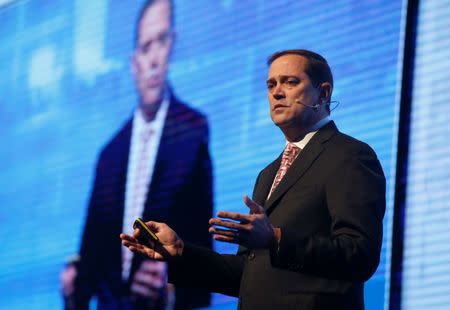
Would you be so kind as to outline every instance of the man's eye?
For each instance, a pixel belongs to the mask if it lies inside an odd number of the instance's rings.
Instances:
[[[157,39],[158,43],[160,44],[164,44],[168,41],[169,35],[168,33],[164,33],[164,34],[159,35]]]
[[[294,86],[298,84],[298,81],[296,80],[287,80],[287,84],[291,86]]]
[[[149,50],[150,48],[150,44],[152,43],[149,43],[145,44],[139,47],[139,52],[142,54],[146,54]]]
[[[274,86],[274,84],[270,83],[268,83],[267,86],[268,89],[272,89]]]

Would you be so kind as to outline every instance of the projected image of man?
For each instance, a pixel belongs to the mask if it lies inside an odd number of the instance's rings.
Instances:
[[[99,308],[118,309],[162,309],[173,306],[177,309],[188,309],[207,306],[211,300],[207,291],[179,289],[167,284],[167,264],[136,255],[121,246],[118,235],[122,230],[131,233],[134,220],[138,217],[167,222],[178,230],[185,239],[211,249],[211,239],[208,233],[208,220],[212,214],[212,180],[211,163],[208,148],[208,131],[207,120],[202,114],[179,101],[167,81],[170,57],[175,37],[173,26],[173,3],[168,0],[146,1],[141,10],[136,25],[135,47],[130,65],[139,99],[132,116],[102,150],[98,159],[94,184],[91,195],[79,255],[79,261],[68,265],[61,275],[64,296],[68,308],[86,308],[92,295],[97,296]]]

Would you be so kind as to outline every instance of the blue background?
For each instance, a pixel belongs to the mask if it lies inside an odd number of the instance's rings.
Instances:
[[[77,252],[97,155],[100,149],[131,114],[137,101],[129,64],[133,43],[134,24],[140,3],[136,1],[102,0],[64,0],[34,1],[14,1],[0,8],[0,120],[2,124],[0,139],[0,235],[2,247],[0,254],[0,309],[37,309],[62,307],[59,289],[59,274],[67,257]],[[266,58],[279,49],[306,48],[319,52],[327,58],[333,70],[335,79],[334,99],[341,103],[331,115],[341,130],[370,144],[378,154],[388,181],[387,210],[381,263],[375,275],[366,285],[366,309],[382,309],[387,296],[389,279],[389,251],[395,165],[403,18],[402,2],[387,0],[360,1],[355,0],[329,1],[246,1],[224,0],[220,1],[175,1],[177,39],[170,67],[170,81],[177,95],[207,115],[211,129],[211,151],[214,167],[216,210],[246,211],[241,195],[251,193],[257,173],[283,150],[284,138],[270,120],[265,88],[267,69]],[[214,301],[216,307],[235,308],[236,300],[216,294]],[[215,248],[222,253],[233,253],[236,247],[217,243]]]
[[[449,309],[450,305],[450,148],[449,140],[450,132],[450,106],[449,102],[450,92],[449,84],[450,76],[450,1],[446,0],[420,1],[417,28],[417,39],[411,108],[411,126],[409,138],[408,177],[406,196],[405,217],[404,248],[401,301],[402,309]]]

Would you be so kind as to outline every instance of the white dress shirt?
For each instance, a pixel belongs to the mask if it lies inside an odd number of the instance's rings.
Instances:
[[[168,109],[169,104],[167,96],[166,96],[152,121],[148,122],[145,119],[142,110],[137,108],[134,114],[132,126],[132,132],[129,157],[127,171],[125,197],[125,206],[122,232],[132,235],[133,231],[133,224],[135,219],[142,216],[150,182],[154,171],[154,167],[161,137]],[[122,280],[127,281],[129,276],[133,254],[126,247],[122,247]]]

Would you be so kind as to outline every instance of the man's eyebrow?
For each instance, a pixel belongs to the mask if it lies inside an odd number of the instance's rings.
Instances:
[[[140,48],[145,48],[149,46],[152,42],[152,40],[150,39],[148,40],[147,40],[143,42],[140,44],[139,45]]]
[[[280,77],[279,75],[280,79],[284,79],[291,78],[299,79],[301,78],[295,75],[280,75]]]
[[[300,77],[293,75],[278,75],[277,77],[281,80],[286,80],[284,79],[291,78],[300,79]],[[271,77],[267,79],[267,82],[276,80],[276,77]]]

